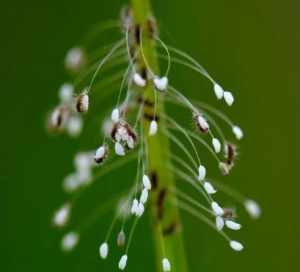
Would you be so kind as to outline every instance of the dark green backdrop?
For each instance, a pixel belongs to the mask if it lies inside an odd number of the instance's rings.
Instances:
[[[242,143],[240,160],[229,182],[238,189],[258,199],[263,208],[263,218],[256,223],[244,218],[244,230],[236,236],[245,242],[246,250],[240,254],[233,253],[215,233],[188,216],[184,215],[186,246],[191,271],[265,271],[288,272],[299,271],[299,179],[296,175],[296,154],[297,100],[299,96],[299,1],[255,0],[251,1],[229,0],[157,0],[153,2],[155,13],[162,26],[164,37],[173,44],[189,52],[202,62],[223,85],[235,91],[238,103],[227,112],[245,128],[246,138]],[[117,271],[110,262],[104,263],[99,260],[97,247],[107,225],[104,219],[99,218],[98,224],[82,237],[82,244],[73,254],[66,256],[60,252],[58,245],[60,234],[51,228],[49,224],[52,212],[66,198],[61,190],[61,179],[72,167],[71,156],[79,148],[79,143],[62,138],[49,138],[44,130],[44,115],[57,102],[57,88],[65,79],[62,63],[64,54],[68,48],[75,44],[93,23],[118,16],[118,10],[124,1],[110,0],[87,1],[55,0],[1,1],[0,75],[1,79],[1,141],[0,250],[0,271]],[[136,261],[131,261],[128,271],[153,271],[153,261],[149,246],[142,242],[149,237],[146,231],[147,223],[143,223],[139,228],[131,255]],[[184,86],[189,94],[207,101],[213,101],[212,97],[196,91],[198,82],[194,74],[181,71],[174,71],[179,86]],[[93,205],[101,203],[101,191],[97,200]],[[86,219],[83,214],[77,221],[81,222]]]

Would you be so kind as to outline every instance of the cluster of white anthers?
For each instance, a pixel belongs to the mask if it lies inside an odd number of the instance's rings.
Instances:
[[[92,79],[80,93],[76,95],[74,90],[80,88],[75,84],[63,84],[59,91],[60,104],[50,113],[48,127],[53,131],[65,131],[72,136],[78,136],[82,129],[82,114],[89,111],[90,92],[95,91],[94,82],[106,62],[116,56],[117,60],[124,55],[128,62],[128,67],[123,76],[118,99],[117,106],[113,108],[109,120],[104,121],[104,141],[98,148],[92,151],[80,152],[74,158],[75,172],[66,177],[63,184],[65,191],[71,193],[76,191],[80,187],[89,185],[93,180],[93,171],[109,157],[120,156],[125,157],[131,150],[138,149],[138,165],[136,181],[118,208],[116,215],[117,219],[122,219],[123,225],[117,236],[117,245],[122,248],[126,243],[126,249],[119,261],[118,268],[122,270],[126,269],[128,258],[128,252],[132,236],[137,222],[145,212],[147,202],[151,192],[152,183],[145,153],[145,140],[148,136],[144,134],[144,118],[148,119],[148,135],[154,137],[158,132],[164,135],[188,156],[189,163],[172,153],[171,158],[176,165],[175,169],[171,167],[176,177],[189,183],[198,191],[202,193],[207,201],[208,207],[200,203],[177,188],[169,193],[176,194],[178,207],[199,218],[207,217],[212,220],[210,226],[214,227],[228,242],[231,248],[236,251],[242,251],[243,245],[239,242],[231,239],[224,231],[225,226],[231,230],[241,230],[241,225],[235,221],[236,216],[233,209],[223,207],[214,199],[217,189],[234,197],[236,201],[241,203],[252,218],[257,219],[262,211],[256,202],[225,186],[207,178],[207,169],[200,158],[196,142],[204,145],[217,161],[217,166],[223,175],[228,175],[233,166],[237,154],[236,147],[225,139],[223,131],[214,120],[212,115],[216,115],[228,124],[237,140],[241,140],[244,136],[243,132],[239,126],[234,125],[229,118],[213,108],[203,103],[192,101],[170,84],[168,78],[168,71],[172,62],[183,65],[201,74],[213,83],[213,90],[218,100],[224,100],[229,107],[234,103],[234,97],[231,92],[224,90],[197,61],[185,53],[162,42],[155,32],[152,38],[156,40],[158,45],[168,53],[166,55],[158,53],[158,57],[168,60],[168,69],[165,75],[161,76],[156,75],[149,66],[143,51],[142,36],[142,30],[136,31],[135,26],[130,18],[126,18],[125,37],[114,45],[110,51],[98,62],[94,63],[85,50],[78,47],[70,50],[65,59],[65,65],[70,70],[81,73],[83,66],[92,65],[94,73]],[[188,110],[196,129],[193,130],[182,126],[169,116],[156,112],[157,104],[160,96],[164,96],[166,103],[171,103],[182,106]],[[65,226],[69,221],[72,208],[71,201],[62,206],[55,214],[53,220],[54,225],[61,227]],[[62,238],[62,248],[67,251],[72,250],[79,241],[79,232],[71,231]],[[109,238],[117,220],[114,220],[104,241],[100,246],[99,251],[101,258],[107,259],[109,251]],[[124,227],[125,222],[130,216],[134,218],[135,222],[132,227],[127,242]],[[149,90],[150,86],[153,91],[155,99],[147,101],[141,95],[141,90]],[[171,265],[165,252],[162,261],[163,271],[171,271]],[[175,136],[179,131],[191,145],[193,152],[188,150],[180,137]],[[143,116],[143,111],[145,104],[152,109],[152,115]],[[122,92],[126,87],[127,91],[123,104],[118,103]],[[141,69],[136,57],[139,53],[145,67]],[[160,118],[165,120],[164,127],[159,128],[158,113]],[[210,144],[206,142],[205,137],[209,137]],[[174,53],[176,57],[172,58],[169,53]],[[137,39],[136,33],[141,34]],[[131,113],[133,118],[128,117]]]

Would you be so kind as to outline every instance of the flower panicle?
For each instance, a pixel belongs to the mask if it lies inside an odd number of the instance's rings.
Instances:
[[[224,175],[229,175],[235,163],[237,155],[236,145],[228,141],[223,130],[215,120],[215,115],[225,121],[236,140],[241,140],[244,136],[242,129],[221,112],[202,102],[196,102],[174,87],[169,79],[172,64],[179,64],[189,68],[202,75],[212,83],[212,90],[218,101],[224,101],[228,106],[232,106],[235,100],[234,95],[217,83],[199,63],[185,52],[167,45],[159,37],[153,17],[149,18],[147,26],[135,25],[132,9],[122,10],[121,23],[115,24],[121,27],[121,39],[111,46],[106,55],[99,56],[93,51],[90,55],[88,48],[74,47],[66,55],[65,66],[75,77],[72,83],[64,83],[59,90],[59,103],[49,115],[47,121],[50,132],[65,132],[74,138],[81,134],[86,116],[93,115],[96,109],[93,102],[101,91],[101,82],[107,80],[99,76],[106,70],[105,65],[117,66],[121,59],[122,68],[126,63],[127,68],[118,79],[120,86],[116,104],[111,106],[110,112],[102,124],[103,136],[98,145],[87,151],[82,151],[75,155],[74,162],[75,171],[67,176],[63,182],[63,188],[69,194],[75,193],[81,188],[91,185],[101,171],[120,167],[118,163],[133,154],[137,162],[136,176],[132,185],[121,199],[117,207],[114,219],[105,238],[99,246],[99,254],[102,259],[108,258],[112,234],[120,222],[120,228],[116,237],[116,241],[123,254],[118,263],[118,268],[123,271],[127,266],[133,235],[138,222],[152,203],[151,198],[156,189],[156,181],[150,169],[147,154],[153,150],[147,149],[146,141],[163,133],[176,147],[171,156],[174,166],[169,168],[177,179],[184,182],[174,190],[168,187],[168,193],[178,200],[173,204],[207,223],[226,239],[233,251],[241,251],[244,247],[241,243],[230,238],[224,231],[225,226],[228,230],[238,231],[243,227],[236,221],[236,217],[232,209],[224,207],[216,201],[217,192],[222,191],[244,206],[249,215],[254,219],[260,218],[261,210],[258,204],[230,188],[209,178],[209,172],[214,166],[208,167],[205,163],[205,158],[200,157],[200,149],[205,148],[216,161],[216,168]],[[159,58],[167,61],[166,73],[156,74],[144,52],[143,39],[146,34],[156,44]],[[162,100],[178,107],[178,110],[188,111],[190,118],[194,125],[194,130],[174,119],[172,115],[159,112],[159,106]],[[53,218],[53,225],[62,228],[70,222],[73,202],[69,201],[56,211]],[[62,238],[62,250],[71,251],[79,242],[80,232],[71,231]],[[208,201],[205,206],[184,192],[186,186],[191,186]],[[163,251],[161,262],[162,271],[171,271],[172,265],[167,252]],[[132,219],[133,223],[127,232],[125,227]],[[145,95],[146,90],[151,90],[152,96]],[[160,53],[161,47],[166,53]],[[182,137],[188,140],[183,142]],[[177,55],[173,59],[172,54]]]

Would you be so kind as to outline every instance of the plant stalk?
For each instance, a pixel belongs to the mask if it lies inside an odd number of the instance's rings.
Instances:
[[[150,120],[146,118],[142,118],[144,133],[144,140],[149,172],[151,176],[154,187],[151,193],[151,218],[156,254],[157,271],[162,272],[162,259],[166,257],[170,260],[172,272],[186,272],[187,269],[182,234],[180,216],[177,205],[173,204],[176,200],[175,196],[171,194],[170,190],[175,184],[173,175],[170,171],[168,165],[170,165],[170,150],[168,138],[162,133],[165,126],[165,121],[162,117],[164,112],[164,108],[163,95],[160,95],[156,108],[156,115],[158,119],[158,133],[154,136],[148,136]],[[159,75],[159,69],[158,60],[156,54],[155,41],[151,36],[151,29],[149,29],[149,20],[152,16],[150,0],[131,0],[132,7],[135,24],[142,30],[142,43],[144,55],[147,62],[146,64],[141,54],[138,57],[139,64],[144,67],[148,64],[156,75]],[[144,91],[143,98],[151,103],[155,103],[154,87],[152,83],[148,82],[147,87]],[[153,107],[144,107],[144,116],[154,116],[154,111]]]

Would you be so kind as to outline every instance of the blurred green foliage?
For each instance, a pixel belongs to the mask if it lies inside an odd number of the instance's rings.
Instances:
[[[240,147],[240,158],[231,176],[222,180],[259,201],[263,208],[263,218],[256,223],[243,216],[239,219],[245,224],[243,230],[234,236],[246,243],[246,249],[241,255],[231,251],[219,236],[204,225],[187,215],[183,215],[185,239],[190,271],[267,271],[286,272],[299,271],[299,203],[298,199],[299,185],[296,136],[299,91],[299,1],[245,1],[233,0],[206,1],[154,0],[153,7],[160,24],[162,37],[168,42],[192,54],[227,88],[235,92],[237,102],[231,109],[223,107],[229,115],[245,129],[246,137]],[[80,246],[70,255],[62,254],[59,248],[61,233],[50,227],[52,213],[66,198],[61,189],[61,179],[72,170],[72,156],[82,145],[82,141],[69,140],[65,137],[49,137],[44,130],[44,118],[47,112],[57,101],[57,88],[68,78],[63,69],[63,59],[65,52],[79,41],[94,23],[117,17],[123,1],[28,0],[3,2],[1,6],[1,117],[1,151],[2,157],[0,176],[2,188],[0,197],[1,215],[1,266],[1,271],[117,271],[115,258],[103,263],[98,257],[98,248],[112,215],[99,216],[90,229],[84,233]],[[148,221],[144,220],[139,226],[132,248],[128,271],[153,271],[153,255]],[[101,205],[105,197],[114,195],[114,191],[120,191],[122,172],[117,172],[108,177],[105,184],[87,192],[94,197],[84,197],[78,206],[80,212],[77,216],[75,224],[85,224],[91,212]],[[178,68],[172,70],[174,82],[190,96],[217,105],[208,84],[190,71]],[[91,148],[97,140],[98,131],[84,140],[85,148]]]

